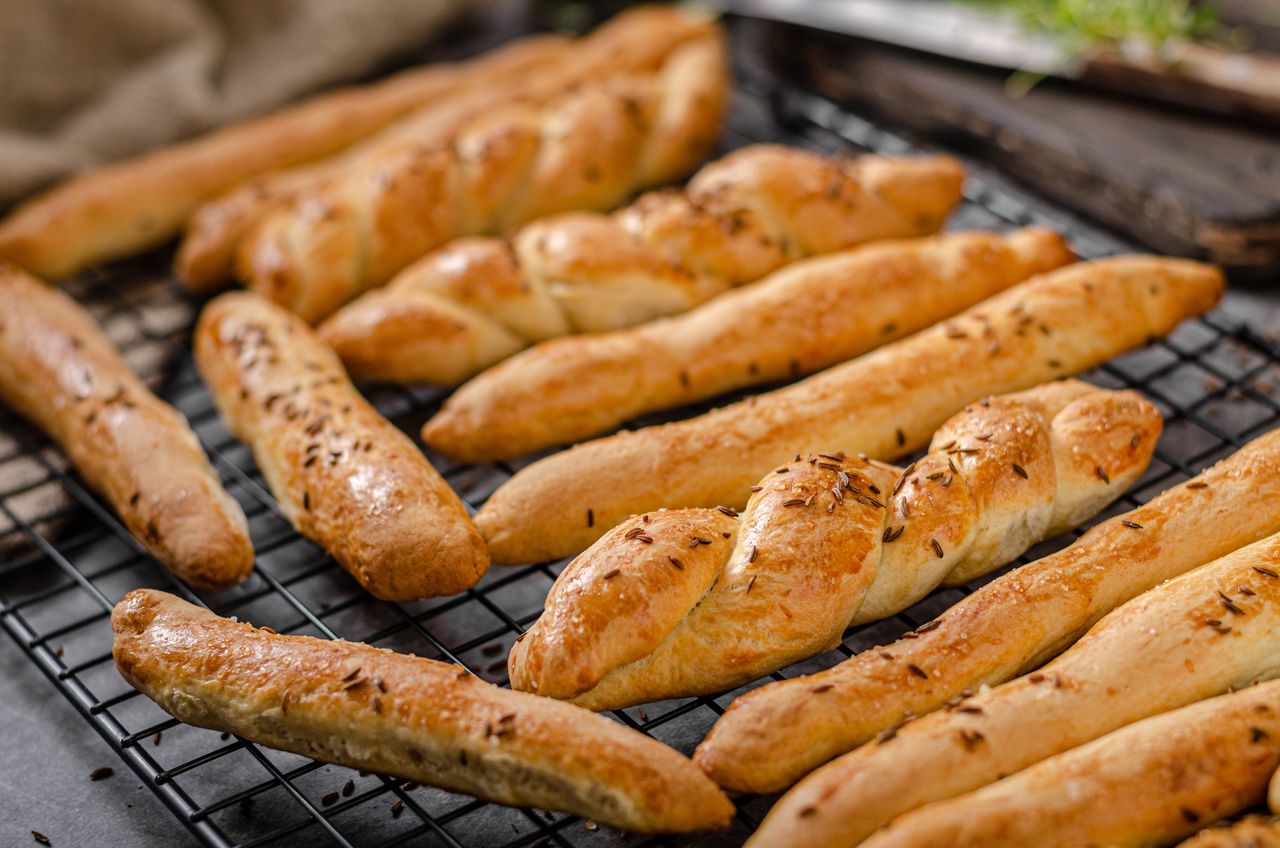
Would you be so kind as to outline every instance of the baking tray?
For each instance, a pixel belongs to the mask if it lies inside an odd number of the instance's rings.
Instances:
[[[513,639],[534,620],[562,562],[492,570],[472,591],[412,605],[373,600],[323,552],[290,529],[247,452],[222,426],[192,364],[188,336],[197,307],[169,278],[169,255],[154,255],[85,275],[69,284],[151,385],[189,418],[228,488],[249,517],[258,562],[245,584],[220,594],[194,594],[148,557],[42,434],[6,410],[0,417],[0,624],[33,663],[194,835],[209,846],[396,845],[494,846],[741,845],[774,798],[744,798],[730,830],[679,839],[640,839],[570,816],[507,808],[377,775],[365,775],[179,723],[129,688],[111,663],[110,609],[126,592],[142,586],[161,587],[216,611],[289,633],[348,639],[461,664],[488,681],[506,684],[505,659]],[[1099,519],[1138,505],[1280,423],[1280,347],[1232,318],[1216,312],[1182,325],[1170,338],[1113,361],[1084,377],[1107,387],[1135,387],[1160,407],[1167,424],[1149,469],[1135,488]],[[923,149],[815,95],[782,85],[745,50],[736,57],[740,83],[722,145],[725,150],[760,141],[776,141],[827,151],[909,153]],[[1124,251],[1130,246],[1003,181],[983,166],[970,162],[971,176],[950,227],[1006,229],[1033,224],[1055,227],[1087,258]],[[674,700],[613,713],[615,718],[688,754],[740,690],[718,697]],[[940,591],[891,620],[849,631],[840,648],[772,675],[778,679],[825,668],[871,645],[885,643],[935,616],[978,584]],[[439,389],[366,385],[366,394],[382,412],[413,435],[447,394]],[[431,459],[473,510],[527,461],[464,466],[431,454]],[[1038,545],[1021,562],[1044,555],[1072,541],[1070,535]],[[708,404],[635,422],[631,426],[695,414]]]

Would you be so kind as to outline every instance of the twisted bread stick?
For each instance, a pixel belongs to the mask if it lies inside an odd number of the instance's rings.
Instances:
[[[1213,827],[1205,829],[1193,837],[1179,844],[1177,848],[1280,848],[1280,820],[1273,816],[1255,815],[1247,816],[1238,822],[1226,827]]]
[[[1267,682],[1135,723],[975,792],[925,807],[898,819],[863,844],[864,848],[995,848],[999,846],[1036,846],[1040,848],[1078,848],[1089,845],[1141,848],[1176,841],[1209,823],[1244,810],[1263,799],[1267,781],[1280,761],[1280,681]],[[771,844],[766,838],[749,840],[752,847]]]
[[[195,337],[196,362],[230,431],[249,446],[284,514],[301,534],[321,545],[371,593],[382,599],[410,600],[460,592],[476,583],[489,566],[485,548],[462,503],[408,437],[376,412],[351,385],[335,355],[297,317],[251,293],[229,293],[212,301],[200,316]]]
[[[1275,649],[1280,629],[1280,576],[1280,536],[1273,535],[1148,591],[1110,613],[1061,656],[1029,676],[982,691],[947,710],[935,712],[903,727],[891,740],[866,745],[839,758],[805,778],[777,803],[756,834],[758,844],[778,846],[855,846],[897,816],[927,804],[969,792],[1137,720],[1280,675],[1280,654]]]
[[[1011,234],[968,233],[880,243],[795,264],[751,286],[676,317],[622,331],[564,339],[535,347],[461,387],[422,431],[426,443],[450,456],[469,461],[507,458],[597,434],[643,413],[684,404],[746,386],[816,371],[922,329],[1032,276],[1068,263],[1073,257],[1056,233],[1024,229]]]
[[[443,95],[341,155],[307,166],[268,174],[239,187],[202,206],[191,221],[177,257],[178,275],[193,289],[207,291],[230,279],[237,245],[261,221],[303,194],[322,188],[326,180],[339,180],[380,152],[446,145],[465,122],[516,101],[542,102],[574,84],[606,74],[650,70],[678,44],[708,33],[713,26],[706,18],[671,8],[647,6],[626,11],[577,42],[562,39],[526,40],[474,60],[457,69],[457,84]]]
[[[224,490],[183,415],[157,398],[131,370],[90,315],[70,298],[11,266],[0,265],[0,398],[39,426],[57,442],[89,485],[109,502],[133,536],[160,562],[199,589],[225,589],[243,580],[253,565],[253,550],[242,509]]]
[[[656,73],[621,74],[583,85],[550,101],[513,102],[461,121],[450,121],[447,141],[427,132],[433,143],[404,139],[360,160],[340,176],[299,194],[288,207],[268,215],[240,245],[238,271],[251,287],[314,323],[370,287],[381,285],[427,251],[463,234],[505,231],[533,218],[570,209],[604,209],[616,205],[636,190],[686,175],[710,150],[717,137],[727,94],[726,50],[718,31],[676,47]]]
[[[882,650],[867,651],[819,674],[764,686],[738,699],[715,725],[696,753],[696,760],[721,786],[746,793],[782,790],[813,769],[913,717],[935,710],[963,692],[1012,678],[1060,652],[1106,613],[1164,581],[1280,530],[1280,430],[1257,439],[1192,480],[1168,490],[1144,506],[1097,525],[1068,548],[999,577],[954,606],[926,628]]]
[[[702,168],[683,191],[652,192],[613,216],[574,212],[536,221],[522,229],[509,243],[497,239],[463,240],[410,266],[384,288],[368,292],[327,320],[320,331],[357,379],[456,383],[529,345],[558,336],[613,330],[688,309],[731,288],[757,279],[789,261],[841,249],[869,240],[935,232],[959,199],[963,173],[957,161],[940,157],[900,160],[871,157],[844,159],[772,145],[755,145]]]
[[[664,507],[744,506],[748,487],[795,454],[817,450],[863,452],[875,458],[890,458],[923,447],[929,434],[964,405],[980,397],[1014,391],[1081,371],[1170,331],[1184,318],[1207,310],[1218,300],[1223,285],[1220,273],[1212,267],[1183,260],[1130,256],[1082,263],[1039,276],[986,301],[951,320],[793,385],[689,420],[598,439],[529,465],[496,491],[476,517],[496,563],[539,562],[579,552],[628,516]]]
[[[569,46],[561,37],[541,36],[524,40],[489,57],[460,66],[433,66],[409,70],[374,84],[351,87],[320,95],[270,114],[210,132],[198,138],[103,167],[73,178],[23,204],[0,224],[0,256],[52,279],[68,275],[90,265],[155,247],[176,235],[201,203],[257,175],[330,156],[431,102],[436,102],[481,79],[510,77],[530,73],[561,58]]]
[[[507,804],[568,811],[628,830],[648,832],[686,831],[725,826],[733,806],[685,757],[659,743],[610,720],[566,704],[516,693],[485,683],[456,666],[348,642],[278,634],[218,617],[162,592],[141,589],[128,595],[112,613],[115,661],[125,679],[182,722],[233,733],[266,745],[355,768],[381,772]]]
[[[509,663],[513,688],[565,699],[598,710],[726,690],[836,646],[848,624],[885,618],[913,604],[941,582],[964,582],[998,567],[1037,543],[1082,522],[1123,492],[1145,470],[1162,425],[1156,408],[1133,393],[1102,390],[1071,380],[966,407],[934,436],[931,452],[907,471],[834,453],[788,463],[760,482],[739,521],[730,510],[661,511],[624,522],[566,568],[551,589],[543,615],[513,647]]]

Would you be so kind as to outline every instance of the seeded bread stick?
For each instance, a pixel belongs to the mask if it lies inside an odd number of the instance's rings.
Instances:
[[[728,799],[680,753],[614,721],[564,703],[515,692],[486,683],[457,666],[349,642],[283,635],[217,616],[162,592],[138,589],[124,598],[112,614],[115,663],[126,680],[179,720],[335,764],[387,774],[505,804],[570,812],[629,831],[682,832],[726,826],[734,809]]]
[[[510,564],[545,561],[580,552],[628,516],[662,508],[744,506],[753,484],[798,453],[841,451],[887,460],[922,447],[935,429],[966,404],[984,396],[1012,392],[1083,371],[1172,330],[1183,319],[1213,307],[1224,285],[1219,270],[1199,263],[1146,256],[1127,256],[1077,264],[1035,277],[939,325],[790,386],[688,420],[626,432],[576,446],[524,468],[493,494],[476,518],[495,562]]]
[[[759,829],[762,844],[804,846],[819,841],[832,848],[857,845],[895,817],[928,804],[964,794],[1135,721],[1280,675],[1280,654],[1275,647],[1280,628],[1280,578],[1267,576],[1280,568],[1280,536],[1272,535],[1145,592],[1109,614],[1060,657],[1029,675],[977,693],[901,727],[893,738],[862,746],[806,777],[777,803]]]
[[[691,403],[736,389],[810,373],[846,360],[917,331],[1040,273],[1068,264],[1074,258],[1056,232],[1029,229],[1008,233],[967,232],[882,242],[793,264],[751,285],[719,297],[681,315],[615,332],[593,333],[542,344],[503,363],[459,388],[423,430],[424,441],[447,455],[465,461],[505,459],[596,435],[642,414]]]
[[[12,266],[0,264],[0,399],[38,425],[56,441],[91,488],[106,498],[132,535],[161,563],[197,589],[222,590],[243,581],[251,569],[254,557],[245,517],[238,504],[226,493],[184,417],[155,396],[131,370],[91,316],[72,299]]]
[[[1165,581],[1280,530],[1280,433],[1279,429],[1257,439],[1192,480],[1169,489],[1145,505],[1097,525],[1069,547],[995,579],[917,631],[891,645],[864,652],[825,671],[761,687],[735,700],[701,744],[695,759],[721,786],[740,793],[782,790],[822,764],[881,735],[891,735],[904,720],[936,710],[963,693],[1007,680],[1037,667],[1066,648],[1108,612]]]
[[[477,583],[489,565],[486,550],[462,503],[409,438],[375,410],[351,384],[333,352],[299,318],[252,293],[234,292],[217,297],[202,312],[196,330],[194,347],[198,367],[229,430],[249,446],[283,512],[301,534],[325,547],[372,595],[389,600],[410,600],[458,593]]]
[[[1038,848],[1077,848],[1088,845],[1140,848],[1167,844],[1189,835],[1205,825],[1240,812],[1264,799],[1267,781],[1280,761],[1280,681],[1271,681],[1140,721],[972,793],[925,807],[898,819],[862,844],[862,848],[988,848],[1034,845]],[[752,848],[774,845],[768,834],[758,834],[747,843]]]

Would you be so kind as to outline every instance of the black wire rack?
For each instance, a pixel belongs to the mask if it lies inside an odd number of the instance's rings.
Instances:
[[[130,589],[160,587],[219,612],[289,633],[348,639],[459,663],[484,679],[505,685],[505,659],[513,639],[533,622],[562,563],[493,569],[475,588],[455,597],[402,605],[374,600],[325,554],[292,531],[246,451],[222,427],[190,360],[189,335],[194,308],[168,279],[167,257],[153,257],[75,280],[70,289],[95,314],[141,374],[190,419],[228,488],[246,510],[257,551],[257,564],[245,584],[223,593],[196,595],[151,559],[38,431],[6,411],[0,411],[0,552],[0,623],[26,655],[191,832],[209,846],[583,845],[654,844],[740,845],[774,799],[746,799],[730,830],[683,840],[639,840],[570,816],[505,808],[379,775],[367,775],[181,724],[127,686],[111,662],[110,609]],[[1217,311],[1181,326],[1170,338],[1118,359],[1084,377],[1102,385],[1135,387],[1160,406],[1167,426],[1147,474],[1107,515],[1130,509],[1280,423],[1280,347]],[[905,153],[919,148],[815,95],[779,87],[747,66],[724,139],[726,149],[758,141],[779,141],[816,149]],[[972,162],[971,177],[950,227],[1004,229],[1033,224],[1057,227],[1086,258],[1124,250],[1128,246],[1086,223],[1030,197]],[[720,696],[669,701],[614,713],[615,718],[688,754],[739,691]],[[818,670],[923,623],[976,587],[940,591],[891,620],[850,631],[838,649],[772,675],[778,679]],[[412,435],[446,395],[436,389],[366,386],[371,402]],[[460,466],[434,454],[431,459],[473,509],[524,463]],[[1039,545],[1021,561],[1043,555],[1069,542],[1070,536]]]

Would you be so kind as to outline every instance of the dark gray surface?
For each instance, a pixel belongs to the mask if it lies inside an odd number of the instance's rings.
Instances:
[[[196,842],[153,793],[141,785],[138,779],[7,636],[0,636],[0,722],[4,740],[0,747],[0,846],[36,845],[30,832],[35,829],[47,835],[57,848],[77,846],[148,848],[155,846],[196,846]],[[91,782],[89,773],[102,765],[115,769],[114,777]]]

